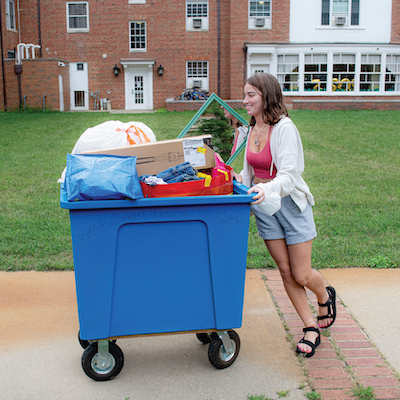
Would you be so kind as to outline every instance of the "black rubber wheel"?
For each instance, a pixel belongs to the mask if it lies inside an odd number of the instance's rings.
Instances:
[[[209,344],[211,342],[211,338],[209,334],[207,333],[197,333],[196,335],[199,341],[203,343],[204,344]]]
[[[82,367],[87,376],[97,381],[105,381],[110,380],[114,378],[119,374],[123,367],[124,363],[124,358],[122,350],[115,343],[109,342],[109,365],[105,367],[107,368],[101,369],[97,362],[98,358],[98,343],[96,342],[90,344],[85,350],[82,356]]]
[[[225,349],[220,338],[215,332],[211,334],[211,342],[209,346],[208,353],[209,361],[215,368],[219,369],[223,369],[228,367],[233,364],[237,357],[239,353],[240,347],[240,339],[238,334],[235,331],[231,330],[228,333],[231,340],[231,344],[233,349],[233,354],[228,354]]]

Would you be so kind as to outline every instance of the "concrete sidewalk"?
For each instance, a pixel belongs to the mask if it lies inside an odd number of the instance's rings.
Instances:
[[[357,382],[374,388],[378,399],[399,399],[400,345],[398,338],[400,326],[397,322],[397,312],[400,308],[400,270],[341,269],[321,271],[326,281],[337,289],[339,314],[336,322],[312,359],[298,359],[292,347],[301,337],[301,324],[285,292],[278,272],[274,270],[247,270],[243,322],[242,327],[236,330],[240,336],[242,346],[238,358],[232,366],[223,370],[216,370],[208,361],[207,346],[201,344],[193,334],[130,338],[117,341],[125,356],[125,364],[120,374],[113,380],[106,382],[96,382],[86,376],[80,365],[83,351],[77,340],[78,323],[73,272],[0,272],[0,353],[1,399],[10,400],[76,400],[137,400],[157,399],[167,400],[246,400],[248,395],[264,395],[273,399],[279,399],[279,392],[290,391],[286,399],[305,399],[304,395],[314,387],[322,396],[322,400],[354,398],[347,393]],[[316,300],[310,292],[309,297],[312,304],[316,305]]]

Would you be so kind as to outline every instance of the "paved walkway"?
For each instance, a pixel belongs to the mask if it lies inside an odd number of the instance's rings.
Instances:
[[[83,351],[77,340],[78,323],[73,272],[0,272],[0,400],[153,400],[247,400],[248,395],[267,397],[276,400],[287,390],[286,400],[300,400],[313,389],[322,395],[322,400],[358,399],[351,394],[351,389],[360,385],[373,387],[377,399],[400,399],[400,326],[398,319],[400,308],[400,270],[342,269],[321,270],[326,282],[337,289],[338,319],[322,338],[322,342],[313,358],[305,359],[294,354],[295,345],[302,336],[302,325],[284,289],[279,273],[275,270],[247,270],[242,328],[236,329],[243,343],[238,359],[227,369],[217,370],[208,363],[207,348],[191,334],[127,338],[117,341],[125,354],[125,366],[117,378],[107,382],[96,382],[86,376],[80,366]],[[308,293],[311,304],[316,310],[317,302],[313,293]]]

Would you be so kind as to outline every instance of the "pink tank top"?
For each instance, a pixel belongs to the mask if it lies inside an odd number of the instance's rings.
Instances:
[[[270,137],[272,126],[270,126],[267,142],[265,146],[261,151],[257,153],[251,152],[248,145],[246,156],[247,161],[253,168],[256,177],[264,179],[271,179],[275,178],[277,171],[274,164],[272,174],[270,172],[272,160],[270,145]]]

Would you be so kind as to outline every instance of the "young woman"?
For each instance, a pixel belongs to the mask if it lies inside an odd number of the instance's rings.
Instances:
[[[297,345],[297,352],[311,358],[320,342],[320,333],[318,328],[327,328],[332,325],[336,318],[336,293],[332,287],[326,287],[322,275],[311,267],[312,240],[317,236],[312,209],[315,200],[302,176],[304,168],[304,160],[302,144],[297,128],[288,116],[279,84],[273,75],[261,73],[248,78],[244,88],[244,104],[250,117],[250,130],[246,146],[243,170],[239,175],[235,174],[237,180],[250,188],[248,193],[255,193],[252,209],[255,216],[258,232],[278,267],[287,293],[304,325],[304,336]],[[318,326],[314,320],[307,298],[305,286],[317,295],[319,307],[317,320]]]

